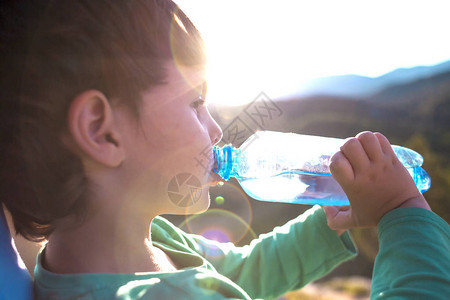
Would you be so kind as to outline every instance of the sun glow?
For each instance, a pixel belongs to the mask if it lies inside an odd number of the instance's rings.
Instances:
[[[434,64],[450,58],[450,42],[444,38],[445,32],[450,26],[450,20],[446,15],[446,1],[440,0],[420,1],[390,0],[370,1],[349,0],[335,1],[331,0],[307,1],[282,0],[278,1],[254,0],[188,0],[176,1],[202,32],[207,46],[209,59],[208,78],[208,97],[210,102],[234,105],[252,101],[262,90],[272,99],[295,93],[305,81],[319,77],[344,74],[356,74],[368,76],[377,76],[400,67]]]

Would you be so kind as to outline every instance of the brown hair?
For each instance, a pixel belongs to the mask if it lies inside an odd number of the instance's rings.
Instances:
[[[88,193],[86,180],[80,160],[62,145],[61,135],[67,128],[67,114],[72,99],[78,94],[89,89],[101,90],[107,97],[125,104],[138,116],[140,94],[153,86],[163,83],[165,78],[164,62],[170,59],[182,64],[190,66],[205,64],[203,42],[197,30],[181,10],[171,0],[124,0],[20,1],[2,1],[0,12],[0,144],[0,202],[4,203],[12,215],[16,232],[30,240],[43,241],[52,233],[54,221],[72,214],[82,219]]]

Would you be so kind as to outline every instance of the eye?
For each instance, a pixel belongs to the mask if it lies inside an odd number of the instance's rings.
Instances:
[[[199,96],[199,97],[195,99],[192,103],[192,107],[196,110],[197,110],[201,107],[205,106],[205,100],[201,97],[203,96]]]

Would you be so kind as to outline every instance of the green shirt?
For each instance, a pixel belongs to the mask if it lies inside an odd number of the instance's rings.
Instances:
[[[376,258],[373,273],[371,299],[450,299],[450,227],[446,222],[433,212],[421,208],[409,207],[394,210],[385,215],[378,224],[380,250]]]
[[[35,273],[35,291],[37,299],[212,299],[236,298],[241,299],[260,298],[267,299],[274,298],[288,291],[297,289],[318,278],[322,277],[340,263],[353,257],[356,251],[349,235],[345,233],[340,237],[327,226],[325,214],[319,206],[315,206],[300,216],[284,225],[276,228],[270,233],[262,235],[248,246],[236,247],[231,243],[220,243],[208,240],[200,236],[185,233],[164,219],[159,217],[154,219],[151,226],[152,241],[154,245],[162,249],[180,267],[179,271],[164,273],[107,274],[92,273],[88,274],[57,274],[47,271],[42,267],[41,260],[44,252],[39,253]]]

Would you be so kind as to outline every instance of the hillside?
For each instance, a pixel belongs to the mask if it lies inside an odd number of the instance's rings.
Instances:
[[[298,94],[303,96],[318,95],[331,95],[357,99],[370,96],[390,86],[408,83],[434,76],[438,74],[446,72],[450,70],[450,61],[446,61],[435,65],[427,66],[418,66],[410,68],[400,68],[378,77],[368,77],[357,75],[341,75],[315,79],[309,81],[299,87]]]

